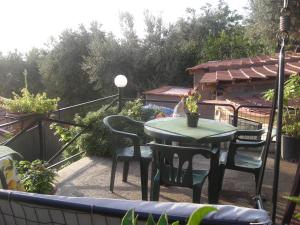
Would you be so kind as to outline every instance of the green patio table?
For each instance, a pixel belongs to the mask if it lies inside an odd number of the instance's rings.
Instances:
[[[177,117],[173,118],[169,117],[167,118],[163,118],[151,120],[144,124],[144,130],[147,135],[155,139],[156,142],[160,143],[165,142],[169,142],[169,143],[173,141],[181,143],[186,143],[190,145],[210,144],[211,149],[215,151],[211,159],[210,163],[211,171],[208,178],[208,199],[209,203],[213,204],[217,204],[219,199],[220,185],[220,169],[219,165],[220,149],[220,143],[230,141],[233,139],[236,132],[237,128],[231,125],[219,122],[214,120],[204,119],[200,118],[198,122],[198,126],[196,128],[188,127],[187,122],[185,117]]]

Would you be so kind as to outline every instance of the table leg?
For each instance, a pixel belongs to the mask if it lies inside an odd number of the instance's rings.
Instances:
[[[220,147],[220,143],[212,143],[212,148],[216,148],[219,150],[214,154],[212,154],[210,161],[210,173],[208,179],[208,202],[211,204],[218,204],[220,188],[219,187],[220,170],[219,165]]]
[[[140,160],[141,176],[141,180],[142,196],[142,200],[147,201],[148,201],[148,173],[150,161],[148,160],[142,159]]]
[[[152,155],[151,170],[151,175],[150,180],[151,178],[150,187],[150,201],[154,200],[153,199],[153,191],[154,177],[156,173],[156,166],[155,159],[156,161],[155,152],[153,152]],[[155,143],[162,143],[163,141],[159,139],[155,139],[155,141],[154,139]]]

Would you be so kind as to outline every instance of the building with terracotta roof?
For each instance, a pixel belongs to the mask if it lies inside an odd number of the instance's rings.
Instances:
[[[270,103],[262,99],[262,93],[275,87],[275,79],[277,75],[278,65],[278,55],[274,56],[259,56],[247,58],[236,59],[217,61],[211,61],[197,65],[187,69],[188,73],[194,76],[194,87],[197,87],[203,97],[207,102],[223,104],[230,104],[235,108],[240,107],[239,114],[240,117],[261,123],[265,125],[268,121],[270,109],[258,108],[262,106],[270,106]],[[300,53],[287,52],[286,57],[285,75],[288,76],[294,73],[300,73]],[[215,111],[216,117],[228,119],[226,115],[230,115],[232,110],[225,107],[216,107]],[[253,107],[241,107],[241,106],[245,105],[257,106],[257,108]]]
[[[241,96],[249,97],[255,95],[274,87],[278,66],[278,55],[273,56],[258,56],[254,57],[237,59],[218,61],[210,61],[206,63],[203,63],[187,69],[188,73],[194,76],[194,87],[198,87],[205,99],[217,99],[222,96],[222,98]],[[294,73],[300,73],[300,54],[289,52],[286,55],[285,75],[288,76]]]
[[[187,95],[190,90],[192,90],[192,88],[183,87],[173,86],[164,86],[151,90],[143,92],[144,95],[147,103],[154,103],[158,105],[169,107],[174,107],[175,105],[175,103],[167,103],[164,101],[180,101],[181,96],[183,96]]]
[[[268,121],[270,109],[259,107],[264,106],[270,106],[270,103],[262,99],[262,93],[269,89],[274,88],[278,67],[278,55],[273,56],[260,56],[245,58],[206,62],[187,69],[188,73],[194,76],[194,81],[193,88],[197,88],[200,92],[204,102],[219,104],[227,104],[232,107],[221,106],[211,107],[205,107],[206,115],[211,114],[216,119],[228,121],[233,113],[233,109],[239,108],[239,117],[247,120],[259,122],[261,124],[266,124]],[[191,88],[164,86],[156,89],[144,92],[147,100],[179,100],[179,96],[186,95]],[[286,58],[285,75],[288,76],[294,73],[300,73],[300,53],[286,52]],[[250,105],[254,107],[242,107],[245,105]],[[167,105],[162,102],[160,105]],[[175,105],[170,104],[168,106]]]

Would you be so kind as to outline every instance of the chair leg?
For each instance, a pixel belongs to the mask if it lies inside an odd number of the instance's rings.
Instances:
[[[111,177],[110,184],[110,191],[113,192],[115,179],[115,175],[117,166],[117,157],[115,156],[113,156],[112,161]]]
[[[255,179],[255,185],[256,183],[255,187],[255,191],[257,191],[257,187],[259,179],[259,175],[260,175],[259,171],[258,171],[254,173]]]
[[[201,198],[202,186],[203,185],[196,185],[194,186],[193,187],[193,203],[200,203]]]
[[[160,175],[158,170],[157,172],[153,179],[153,184],[151,189],[151,193],[150,200],[153,201],[157,201],[159,200],[160,186]]]
[[[222,190],[223,183],[224,179],[225,171],[226,166],[224,165],[220,165],[220,171],[219,182],[218,186],[219,188],[219,194]]]
[[[124,161],[123,170],[123,177],[122,181],[125,182],[127,182],[129,167],[129,161],[125,160],[127,161]]]
[[[140,160],[140,165],[141,181],[142,196],[142,200],[148,201],[148,173],[150,161],[142,158]]]

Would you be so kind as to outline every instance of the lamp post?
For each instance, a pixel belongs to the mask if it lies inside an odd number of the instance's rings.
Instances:
[[[114,79],[114,83],[115,85],[118,89],[119,100],[118,105],[118,110],[120,113],[122,106],[121,102],[122,100],[122,88],[126,87],[128,81],[127,80],[126,76],[124,75],[117,75]]]

